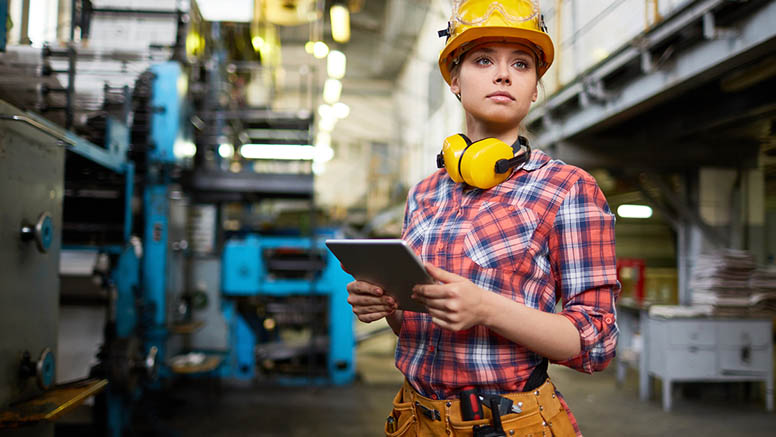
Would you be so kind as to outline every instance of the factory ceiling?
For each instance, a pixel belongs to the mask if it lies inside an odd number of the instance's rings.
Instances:
[[[323,20],[322,39],[333,49],[339,49],[347,55],[348,69],[346,78],[358,81],[369,80],[393,80],[401,69],[406,59],[411,53],[418,30],[423,22],[429,6],[430,0],[359,0],[350,2],[352,11],[350,17],[351,37],[349,42],[342,44],[335,43],[331,38],[329,17]],[[309,23],[292,26],[280,26],[279,33],[282,44],[289,49],[304,48],[304,44],[310,39]],[[304,59],[284,59],[284,66],[292,67],[305,60]],[[334,2],[330,0],[325,2],[326,12]]]

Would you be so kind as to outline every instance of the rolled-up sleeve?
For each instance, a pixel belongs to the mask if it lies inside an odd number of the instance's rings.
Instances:
[[[550,238],[549,254],[557,290],[561,290],[562,308],[561,314],[569,319],[580,333],[581,353],[577,356],[557,363],[587,373],[604,370],[615,355],[618,333],[615,304],[621,288],[616,275],[615,235],[614,230],[615,218],[610,210],[603,194],[593,178],[585,173],[568,192],[555,216],[554,229]]]

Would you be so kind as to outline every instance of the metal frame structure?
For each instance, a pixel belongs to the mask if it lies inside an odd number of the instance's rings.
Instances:
[[[728,69],[745,62],[759,51],[767,50],[767,44],[776,38],[776,4],[769,2],[740,21],[735,30],[720,28],[715,25],[715,9],[730,2],[724,0],[706,0],[697,2],[670,17],[588,71],[543,102],[527,115],[525,121],[535,133],[537,144],[556,147],[560,157],[564,154],[564,147],[573,148],[573,137],[615,117],[641,110],[656,99],[666,99],[667,92],[675,94],[697,84],[699,80],[723,69]],[[703,25],[703,40],[677,54],[666,43],[693,24]],[[607,89],[606,80],[635,62],[639,65],[640,74],[616,89]],[[579,105],[570,105],[576,100]]]

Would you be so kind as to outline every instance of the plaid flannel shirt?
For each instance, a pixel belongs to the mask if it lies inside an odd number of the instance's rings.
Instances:
[[[464,190],[462,184],[454,183],[442,169],[418,183],[409,193],[405,214],[402,237],[425,261],[467,278],[478,286],[542,311],[555,312],[557,301],[562,303],[561,314],[568,318],[580,332],[581,354],[558,363],[588,373],[604,369],[614,356],[618,332],[615,322],[615,301],[621,289],[616,277],[614,226],[615,218],[595,180],[583,170],[552,159],[542,151],[534,150],[529,160],[503,183],[488,190],[474,189]],[[442,399],[453,397],[465,386],[476,386],[484,392],[503,393],[521,391],[529,375],[543,358],[522,346],[506,339],[482,326],[455,332],[435,326],[427,314],[405,311],[396,351],[396,366],[419,392],[428,397]]]

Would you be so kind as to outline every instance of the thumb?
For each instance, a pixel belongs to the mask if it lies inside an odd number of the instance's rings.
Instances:
[[[463,279],[461,276],[455,274],[442,269],[437,267],[432,264],[427,262],[424,265],[429,274],[433,277],[432,278],[443,283],[457,282]]]

